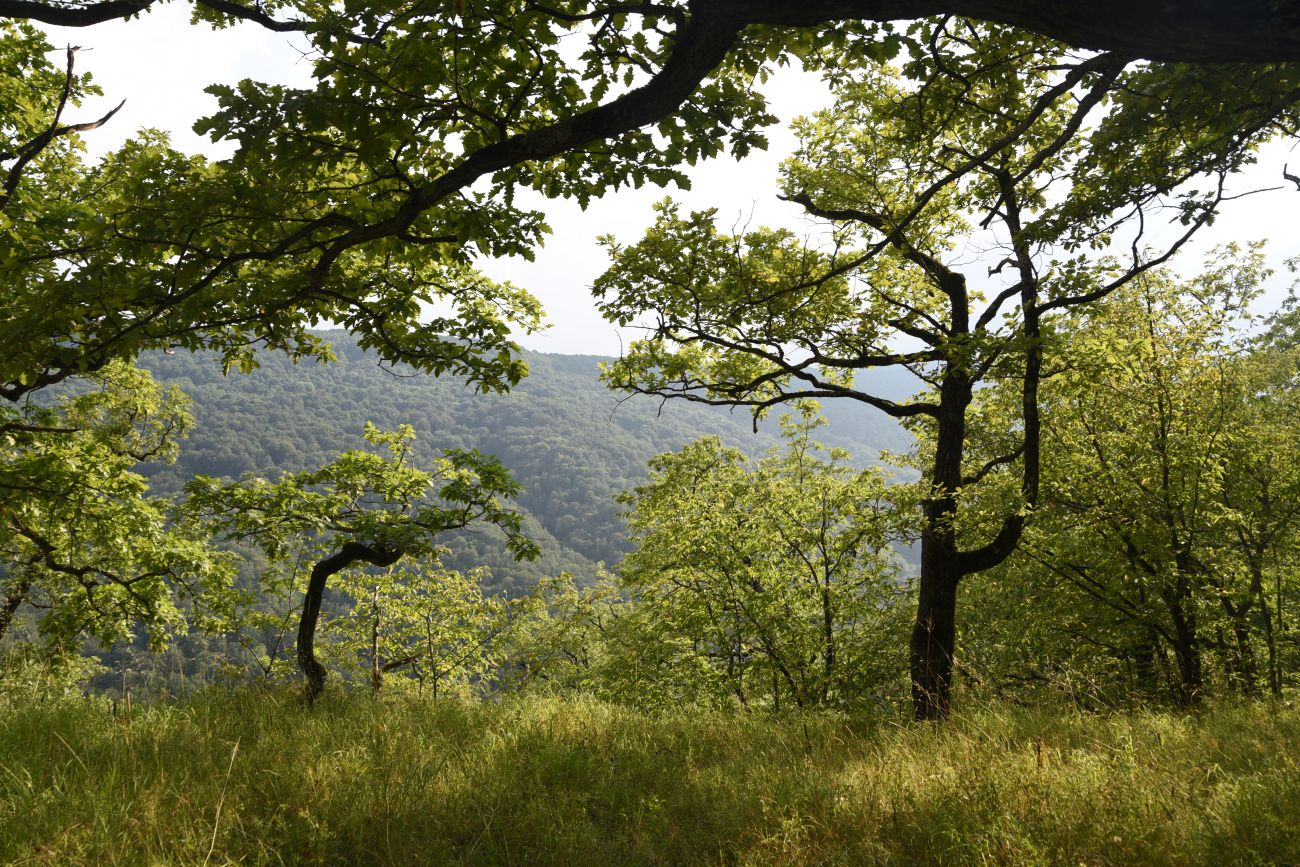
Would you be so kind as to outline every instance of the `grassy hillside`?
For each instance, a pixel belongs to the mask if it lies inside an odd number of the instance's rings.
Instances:
[[[1024,711],[981,712],[939,727],[825,716],[772,717],[689,709],[657,718],[594,702],[522,697],[493,704],[338,694],[309,711],[288,693],[240,693],[130,709],[99,698],[0,703],[0,861],[10,864],[923,864],[1216,865],[1300,862],[1299,714],[1257,706],[1216,709],[1200,717],[1158,713],[1111,717]]]
[[[294,363],[272,352],[259,356],[263,368],[247,375],[222,376],[219,362],[212,356],[152,353],[140,361],[163,382],[179,385],[193,400],[198,425],[174,467],[149,467],[156,488],[173,491],[196,473],[234,477],[246,472],[269,474],[317,466],[342,450],[357,447],[366,420],[389,428],[405,422],[416,427],[418,446],[427,453],[439,447],[473,447],[499,456],[525,488],[518,504],[529,514],[529,532],[544,546],[545,558],[537,564],[514,564],[491,534],[467,534],[454,541],[450,564],[459,568],[490,565],[500,587],[517,592],[541,576],[566,570],[593,575],[596,561],[616,562],[625,552],[624,529],[612,496],[645,480],[647,459],[704,435],[715,435],[755,453],[774,443],[775,419],[768,420],[755,435],[748,413],[676,402],[665,405],[648,398],[621,399],[597,381],[599,357],[527,353],[531,375],[506,395],[480,395],[453,379],[386,370],[342,331],[330,333],[339,360],[334,364]],[[875,461],[881,448],[904,449],[910,439],[889,417],[864,406],[841,401],[826,404],[830,424],[819,433],[826,442],[846,448],[864,464]],[[909,390],[908,383],[882,380],[881,387],[892,395]]]

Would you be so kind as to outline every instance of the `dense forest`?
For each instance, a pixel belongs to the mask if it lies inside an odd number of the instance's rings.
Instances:
[[[1279,301],[1276,254],[1250,234],[1210,235],[1252,190],[1246,176],[1300,135],[1300,28],[1287,4],[982,2],[463,0],[447,3],[194,0],[174,36],[224,30],[281,35],[300,65],[292,81],[206,64],[207,114],[192,124],[211,152],[183,152],[163,129],[142,129],[101,152],[88,149],[131,94],[102,94],[88,52],[64,28],[140,27],[154,0],[0,0],[0,861],[20,863],[1300,863],[1295,753],[1300,741],[1300,292]],[[636,224],[588,240],[602,270],[578,288],[623,340],[617,357],[538,355],[521,346],[547,324],[539,289],[488,276],[570,234],[559,201],[636,209]],[[828,98],[788,122],[772,197],[790,218],[772,225],[682,196],[701,171],[769,147],[778,70],[786,66]],[[665,191],[655,205],[627,194],[644,187]]]

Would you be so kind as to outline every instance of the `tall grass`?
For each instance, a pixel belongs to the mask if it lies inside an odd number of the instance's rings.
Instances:
[[[820,715],[773,717],[688,709],[653,717],[596,701],[520,698],[492,704],[335,694],[308,710],[291,693],[245,691],[128,709],[101,699],[34,700],[0,706],[0,861],[16,864],[909,864],[1259,864],[1300,862],[1300,714],[1259,705],[1218,708],[1198,717],[1161,713],[1103,717],[1060,712],[984,710],[938,727]]]

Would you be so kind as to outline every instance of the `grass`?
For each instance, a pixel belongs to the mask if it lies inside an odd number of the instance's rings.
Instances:
[[[595,701],[528,698],[482,703],[336,694],[307,710],[289,693],[247,691],[125,710],[99,698],[0,703],[0,861],[11,864],[914,864],[1264,864],[1300,862],[1300,713],[1258,705],[1216,708],[1196,717],[1166,713],[1107,716],[987,709],[938,727],[809,715],[778,718],[692,709],[654,717]]]

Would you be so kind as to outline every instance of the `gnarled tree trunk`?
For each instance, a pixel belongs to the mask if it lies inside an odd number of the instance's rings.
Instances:
[[[917,614],[910,645],[910,660],[914,715],[917,720],[941,720],[949,716],[954,663],[957,592],[962,577],[992,568],[1005,560],[1019,543],[1026,517],[1019,511],[1006,516],[995,538],[977,549],[960,551],[956,535],[957,492],[968,483],[975,483],[994,466],[1008,464],[1018,456],[1022,462],[1021,492],[1026,506],[1037,505],[1040,479],[1040,450],[1039,385],[1043,371],[1036,283],[1026,278],[1021,285],[1021,307],[1027,341],[1021,396],[1023,439],[1018,452],[997,457],[968,479],[962,469],[966,446],[966,414],[973,397],[975,379],[960,355],[949,362],[940,388],[934,460],[922,534],[922,557]],[[952,336],[970,334],[965,280],[957,274],[947,274],[940,285],[952,303]],[[1014,188],[1004,172],[1001,178],[1005,204],[1023,274],[1030,274],[1029,257],[1023,238],[1018,237],[1019,221]]]
[[[305,597],[297,639],[297,662],[306,679],[306,696],[309,704],[315,701],[324,689],[327,672],[314,655],[314,637],[318,622],[323,593],[329,578],[355,563],[363,562],[382,567],[390,566],[403,556],[403,551],[389,549],[382,546],[370,546],[356,542],[346,542],[338,552],[320,561],[313,567]]]

